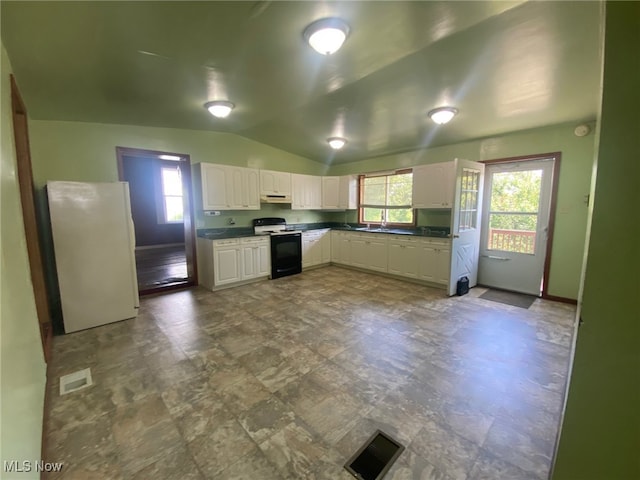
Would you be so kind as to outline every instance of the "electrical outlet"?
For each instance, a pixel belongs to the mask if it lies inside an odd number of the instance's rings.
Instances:
[[[236,222],[234,218],[232,217],[231,216],[228,220],[228,224],[231,225],[235,225]]]
[[[204,211],[204,215],[207,216],[218,216],[222,213],[219,211]]]

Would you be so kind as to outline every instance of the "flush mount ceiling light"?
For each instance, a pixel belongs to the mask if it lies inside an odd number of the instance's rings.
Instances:
[[[331,137],[327,139],[328,144],[329,143],[330,147],[336,150],[342,149],[347,142],[347,140],[343,138],[339,137]]]
[[[174,155],[162,154],[163,155],[159,155],[159,159],[173,161],[177,161],[181,160],[181,157],[179,156]]]
[[[445,124],[449,122],[458,112],[458,110],[454,108],[450,107],[441,107],[432,110],[428,112],[428,116],[437,124]]]
[[[319,19],[311,24],[304,29],[304,37],[309,44],[313,48],[318,52],[324,55],[331,55],[341,48],[349,33],[349,26],[342,19],[334,17]]]
[[[204,107],[214,116],[218,118],[226,118],[231,112],[235,105],[228,101],[219,101],[211,101],[204,104]]]

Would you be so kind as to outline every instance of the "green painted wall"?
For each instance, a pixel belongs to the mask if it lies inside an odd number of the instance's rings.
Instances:
[[[44,121],[30,121],[30,130],[35,184],[41,195],[41,190],[48,180],[94,181],[118,181],[115,146],[172,152],[190,155],[192,164],[206,162],[319,175],[326,174],[328,166],[233,134],[224,133],[163,128],[72,122]],[[262,211],[229,212],[217,217],[204,217],[201,211],[196,210],[196,228],[227,227],[230,216],[236,220],[236,226],[249,226],[252,218],[277,214],[285,217],[289,221],[314,222],[323,216],[317,212],[295,212],[282,206],[264,205]]]
[[[584,322],[578,329],[577,342],[563,427],[553,476],[554,480],[640,479],[640,319],[638,308],[640,262],[637,245],[640,222],[638,195],[640,176],[640,123],[637,118],[640,107],[640,58],[637,53],[640,48],[640,2],[607,2],[602,110],[592,219],[584,285],[581,316]]]
[[[584,200],[589,191],[594,151],[594,132],[584,137],[576,137],[573,132],[576,123],[542,128],[474,141],[394,155],[384,156],[347,164],[333,166],[330,170],[331,175],[368,172],[393,169],[423,164],[442,162],[460,158],[477,161],[555,152],[562,152],[555,229],[549,280],[548,294],[577,300],[582,262],[588,210]],[[447,215],[441,212],[424,210],[419,212],[419,225],[447,225]]]
[[[40,339],[24,233],[21,204],[17,180],[15,150],[13,138],[9,77],[11,67],[5,48],[1,45],[1,70],[0,167],[0,244],[1,258],[0,279],[0,338],[1,404],[0,417],[2,422],[0,443],[1,447],[0,469],[4,467],[4,461],[35,461],[41,458],[41,447],[44,395],[46,380],[46,369]],[[41,477],[35,472],[18,474],[0,473],[3,479],[17,478],[25,479]]]
[[[32,120],[29,125],[34,163],[34,179],[37,187],[41,187],[49,180],[94,181],[118,181],[115,146],[173,152],[190,155],[192,164],[203,162],[224,164],[263,169],[286,170],[296,173],[325,174],[327,169],[326,165],[232,134],[216,132],[122,125]]]

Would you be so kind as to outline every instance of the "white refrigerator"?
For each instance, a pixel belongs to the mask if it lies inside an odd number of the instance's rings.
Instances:
[[[89,183],[58,181],[47,182],[47,191],[57,272],[65,331],[69,333],[137,316],[139,302],[135,256],[135,243],[128,184],[124,182],[104,183]]]

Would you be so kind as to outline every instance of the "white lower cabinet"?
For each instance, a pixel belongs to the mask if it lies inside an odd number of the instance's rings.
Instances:
[[[372,234],[350,233],[350,266],[382,272],[387,272],[388,248],[386,234]]]
[[[351,249],[350,245],[351,241],[350,237],[351,233],[347,231],[333,230],[331,233],[331,262],[336,264],[351,265]]]
[[[215,240],[199,238],[197,243],[198,249],[197,253],[198,263],[199,283],[206,288],[213,290],[220,287],[258,278],[267,278],[270,273],[270,238],[266,236],[260,237],[251,237]]]
[[[414,238],[390,238],[388,245],[388,273],[411,278],[418,278],[418,240]]]
[[[334,230],[331,234],[331,263],[347,265],[363,269],[387,273],[403,277],[426,281],[430,283],[448,285],[451,257],[450,239],[440,238],[429,238],[404,236],[380,233],[365,233]]]
[[[231,239],[227,240],[213,241],[213,259],[214,281],[214,286],[223,285],[238,282],[242,280],[242,261],[241,252],[238,239]]]
[[[322,229],[302,232],[302,262],[304,268],[330,263],[346,265],[368,270],[385,273],[441,285],[448,285],[451,260],[450,240],[442,238],[408,237],[382,233],[365,233],[341,230]],[[231,239],[209,240],[198,237],[198,267],[200,284],[212,290],[221,287],[254,279],[265,278],[270,275],[270,239],[267,235]]]
[[[268,237],[250,237],[241,239],[240,246],[241,244],[243,268],[242,280],[245,280],[267,276],[270,274],[270,241]]]
[[[435,283],[447,285],[449,280],[450,267],[451,261],[451,250],[449,240],[431,239],[420,239],[419,256],[419,262],[418,266],[419,272],[419,279]]]
[[[329,263],[331,260],[331,237],[329,229],[317,230],[307,231],[302,233],[302,264],[303,268]]]

